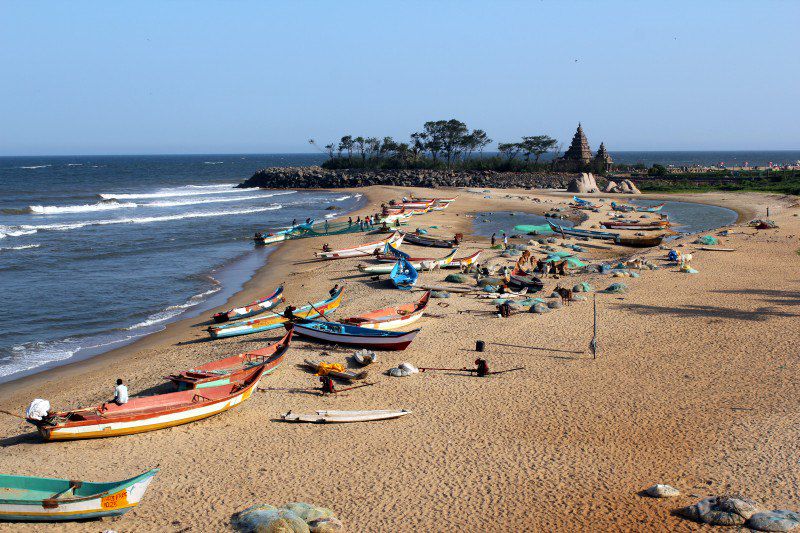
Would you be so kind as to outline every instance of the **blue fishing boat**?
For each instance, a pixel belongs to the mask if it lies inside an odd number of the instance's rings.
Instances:
[[[561,226],[548,221],[548,224],[555,233],[559,234],[600,239],[615,240],[618,238],[618,234],[609,232],[590,230],[583,230]]]
[[[319,341],[341,345],[362,347],[377,350],[404,350],[413,340],[421,329],[415,329],[408,332],[400,332],[380,330],[338,323],[313,320],[298,320],[293,325],[286,324],[287,329],[293,327],[296,334]]]
[[[54,478],[6,475],[0,475],[0,521],[69,521],[95,519],[103,517],[121,515],[138,505],[158,469],[154,469],[140,475],[123,481],[103,483]]]
[[[260,232],[255,234],[254,241],[257,246],[262,246],[286,240],[292,235],[306,232],[311,230],[316,220],[312,219],[310,221],[305,223],[294,225],[286,229],[274,232],[270,232],[266,234]]]
[[[402,290],[409,290],[416,284],[418,277],[418,272],[405,257],[400,257],[391,272],[390,277],[395,287]]]

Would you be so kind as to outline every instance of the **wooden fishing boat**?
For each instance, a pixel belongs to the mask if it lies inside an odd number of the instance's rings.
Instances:
[[[469,256],[461,258],[454,258],[447,264],[442,266],[442,268],[459,268],[463,266],[469,266],[477,263],[483,251],[478,251]],[[397,256],[393,254],[381,253],[374,258],[381,262],[388,262],[395,263],[397,260]],[[413,264],[425,261],[433,261],[438,260],[435,258],[409,257],[409,261]]]
[[[361,245],[355,247],[326,252],[315,252],[315,256],[320,259],[324,259],[329,260],[372,255],[375,251],[383,249],[387,243],[396,247],[401,245],[405,234],[399,232],[395,232],[389,236],[378,241]]]
[[[611,203],[612,210],[622,212],[633,212],[637,209],[635,207],[627,204],[619,204],[613,201]]]
[[[348,381],[352,381],[365,379],[368,375],[368,371],[364,370],[357,372],[349,370],[340,371],[330,370],[325,374],[339,380]],[[319,372],[321,361],[314,361],[306,358],[301,366],[311,369],[315,372]]]
[[[279,341],[261,349],[236,355],[195,367],[167,377],[179,390],[196,389],[201,389],[234,383],[241,383],[247,376],[250,370],[256,366],[264,366],[264,375],[269,375],[280,365],[290,345],[293,333],[291,329]]]
[[[408,243],[420,246],[447,248],[452,248],[456,245],[453,240],[446,240],[442,239],[419,234],[420,233],[407,233],[404,240]]]
[[[41,521],[46,522],[88,520],[121,515],[138,505],[153,478],[159,470],[153,469],[138,476],[118,482],[92,482],[55,478],[7,475],[0,475],[0,521]]]
[[[355,316],[344,319],[341,323],[367,328],[383,330],[391,330],[407,326],[417,321],[422,317],[430,299],[430,291],[426,291],[420,299],[416,302],[389,307]]]
[[[411,210],[426,209],[426,210],[430,208],[433,202],[407,202],[402,204],[404,208]]]
[[[544,286],[544,284],[541,279],[534,275],[523,270],[516,265],[514,269],[510,274],[509,286],[518,289],[524,288],[528,289],[528,292],[536,292],[542,290]]]
[[[410,260],[409,263],[417,270],[431,270],[437,267],[444,268],[452,262],[457,249],[453,249],[448,255],[443,258],[437,259],[430,259]],[[390,273],[393,269],[395,265],[387,264],[366,266],[364,265],[358,265],[359,270],[366,274],[385,274]],[[393,261],[397,262],[397,257],[394,257]]]
[[[635,210],[638,212],[643,212],[654,213],[659,211],[664,207],[665,203],[661,203],[656,205],[647,207],[643,206],[635,206]]]
[[[257,246],[262,246],[287,240],[289,235],[302,231],[311,229],[315,221],[313,219],[308,222],[296,225],[284,230],[274,232],[262,233],[257,233],[253,240]]]
[[[664,235],[657,235],[659,236],[647,237],[628,237],[618,236],[614,243],[622,246],[635,247],[639,248],[660,246],[659,245],[663,243]]]
[[[361,347],[376,350],[390,350],[397,351],[404,350],[414,339],[421,329],[415,329],[408,332],[394,332],[337,323],[311,320],[303,320],[294,323],[295,333],[301,336],[323,342],[341,345]]]
[[[279,286],[271,295],[241,307],[232,309],[225,312],[217,313],[212,316],[212,320],[216,323],[223,323],[228,321],[241,319],[259,314],[275,307],[285,300],[283,293],[283,286]]]
[[[450,203],[444,203],[436,202],[430,207],[431,211],[443,211],[447,209],[449,207]]]
[[[410,414],[412,411],[402,410],[372,410],[368,411],[317,411],[316,414],[303,414],[288,412],[280,416],[284,421],[295,422],[318,423],[345,423],[362,422],[395,419]]]
[[[619,235],[616,233],[591,230],[586,230],[561,226],[548,221],[548,223],[554,233],[559,234],[608,240],[615,240]]]
[[[601,225],[607,228],[614,229],[643,230],[647,231],[652,230],[661,230],[670,226],[670,222],[665,220],[663,221],[637,222],[638,221],[607,221],[601,222]]]
[[[249,334],[266,331],[278,328],[289,321],[283,314],[268,313],[257,318],[232,322],[211,326],[206,329],[212,338],[222,338]],[[327,300],[304,306],[295,309],[294,315],[299,318],[313,318],[319,316],[319,312],[328,315],[336,310],[340,305],[344,288],[342,287]]]
[[[228,410],[249,398],[265,370],[264,366],[256,366],[249,370],[247,375],[241,382],[203,389],[201,393],[194,390],[188,390],[157,395],[131,398],[126,404],[104,403],[96,407],[53,413],[41,420],[28,419],[28,422],[36,426],[41,437],[47,441],[111,437],[146,432],[179,425],[210,417]]]
[[[419,275],[417,271],[406,258],[400,256],[390,273],[390,278],[395,287],[402,290],[410,290],[417,282]]]

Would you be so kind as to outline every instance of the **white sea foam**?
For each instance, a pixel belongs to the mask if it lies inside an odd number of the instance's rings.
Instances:
[[[28,245],[24,245],[11,247],[0,247],[0,251],[5,251],[20,250],[31,249],[40,247],[40,244],[32,244]]]
[[[120,200],[135,199],[164,198],[182,196],[209,195],[213,194],[238,193],[247,193],[245,189],[234,188],[234,184],[222,184],[218,185],[191,185],[173,188],[166,188],[150,193],[100,193],[99,196],[103,199],[116,199]]]
[[[198,218],[241,215],[281,209],[283,206],[279,204],[270,205],[272,206],[223,211],[190,212],[182,214],[148,217],[111,219],[97,220],[70,223],[12,226],[11,229],[20,232],[26,232],[18,234],[30,234],[39,231],[63,231],[82,228],[89,226],[99,226],[117,224],[142,224]],[[6,232],[0,226],[0,234]],[[12,233],[5,233],[11,236]]]
[[[326,219],[330,219],[334,218],[338,216],[338,213],[334,213],[336,212],[328,214],[327,214],[323,217]]]
[[[53,165],[35,165],[31,166],[23,166],[17,168],[24,169],[37,169],[50,167]]]
[[[100,202],[95,204],[91,204],[64,206],[50,206],[32,205],[28,207],[28,211],[33,214],[45,215],[56,214],[65,214],[114,210],[126,208],[133,208],[137,207],[137,203],[128,203],[112,202]]]
[[[201,303],[209,296],[220,291],[222,287],[218,284],[211,289],[199,294],[195,295],[188,299],[185,303],[168,307],[163,310],[153,314],[143,321],[126,328],[128,330],[133,330],[151,326],[168,320],[179,315],[187,309],[195,306]]]
[[[225,162],[221,161],[207,161],[203,163],[205,164],[214,165],[222,164]]]
[[[67,164],[67,166],[83,166],[83,164],[81,163],[71,163]]]
[[[274,195],[253,195],[253,196],[218,198],[206,198],[182,200],[171,200],[157,201],[141,204],[142,207],[171,207],[211,203],[227,202],[242,201],[254,199],[267,198]]]
[[[17,226],[8,226],[0,225],[0,239],[8,237],[15,237],[33,234],[38,230],[32,229],[27,229]]]
[[[351,195],[348,195],[340,197],[334,199],[333,201],[342,201],[348,199],[352,197]]]

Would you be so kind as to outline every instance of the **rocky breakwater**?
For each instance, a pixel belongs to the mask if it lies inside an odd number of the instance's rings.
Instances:
[[[315,188],[326,189],[359,187],[374,185],[382,185],[412,187],[472,187],[495,188],[553,188],[564,189],[576,174],[564,173],[528,173],[481,171],[400,170],[383,170],[351,169],[331,170],[315,167],[278,167],[261,169],[237,187],[244,188],[287,188],[292,189]]]

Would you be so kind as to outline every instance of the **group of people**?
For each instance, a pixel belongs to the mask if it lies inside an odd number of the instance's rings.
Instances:
[[[354,224],[359,225],[359,229],[362,231],[373,228],[380,223],[380,215],[377,213],[365,216],[363,221],[359,215],[354,222],[352,217],[348,217],[348,227],[352,227]]]

